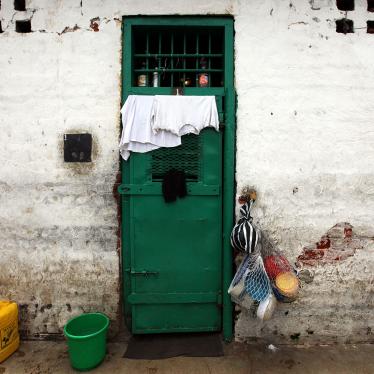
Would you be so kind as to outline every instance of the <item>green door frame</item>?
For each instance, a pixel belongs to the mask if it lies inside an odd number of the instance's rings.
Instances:
[[[222,326],[224,339],[230,341],[233,335],[233,311],[231,299],[226,291],[230,284],[232,277],[232,251],[230,243],[230,235],[234,221],[235,152],[235,101],[234,78],[234,39],[233,21],[232,17],[219,17],[151,16],[149,17],[123,17],[122,30],[122,104],[129,94],[171,94],[170,88],[133,87],[132,34],[132,26],[194,26],[199,27],[216,26],[224,28],[225,60],[224,88],[216,88],[218,94],[225,95],[225,120],[223,154],[223,206],[222,217],[223,221],[222,246],[223,280],[222,278],[223,302]],[[126,300],[131,285],[129,253],[130,244],[129,228],[122,224],[122,260],[124,303],[125,317],[128,317],[130,312]],[[122,161],[122,183],[129,183],[131,172],[131,163]],[[128,197],[122,194],[122,220],[125,221],[129,218]],[[185,93],[191,92],[196,94],[199,88],[186,88]]]

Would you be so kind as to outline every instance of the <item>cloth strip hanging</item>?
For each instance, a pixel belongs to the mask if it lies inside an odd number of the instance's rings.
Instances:
[[[187,194],[186,176],[184,171],[179,171],[174,169],[170,169],[164,176],[162,183],[162,190],[165,202],[167,203],[176,201],[177,197],[182,198],[186,196]]]

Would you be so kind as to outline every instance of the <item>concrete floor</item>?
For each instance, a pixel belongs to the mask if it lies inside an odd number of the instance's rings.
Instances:
[[[198,358],[182,357],[160,360],[129,360],[122,357],[126,347],[126,343],[109,343],[107,356],[101,366],[89,373],[106,373],[114,374],[119,373],[128,374],[132,373],[147,374],[230,374],[267,374],[279,373],[328,374],[374,374],[374,345],[320,346],[316,347],[288,346],[280,346],[276,353],[269,350],[265,344],[249,345],[234,343],[225,346],[225,356],[218,358]],[[45,374],[76,373],[70,366],[65,342],[43,342],[30,341],[22,343],[20,349],[4,362],[0,364],[0,374]]]

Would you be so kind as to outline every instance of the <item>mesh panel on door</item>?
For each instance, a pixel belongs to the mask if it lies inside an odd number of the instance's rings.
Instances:
[[[188,180],[198,182],[201,178],[201,137],[192,134],[190,135],[186,135],[182,137],[182,143],[180,146],[171,148],[164,148],[156,150],[152,152],[151,170],[152,176],[152,181],[158,181],[162,179],[166,172],[172,169],[175,169],[179,171],[184,171]]]

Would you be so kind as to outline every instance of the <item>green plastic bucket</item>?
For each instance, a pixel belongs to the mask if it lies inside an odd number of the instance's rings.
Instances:
[[[86,313],[72,319],[64,326],[64,334],[67,338],[70,362],[73,368],[80,371],[86,371],[97,367],[104,359],[106,352],[106,337],[109,324],[109,318],[103,314],[99,313]]]

